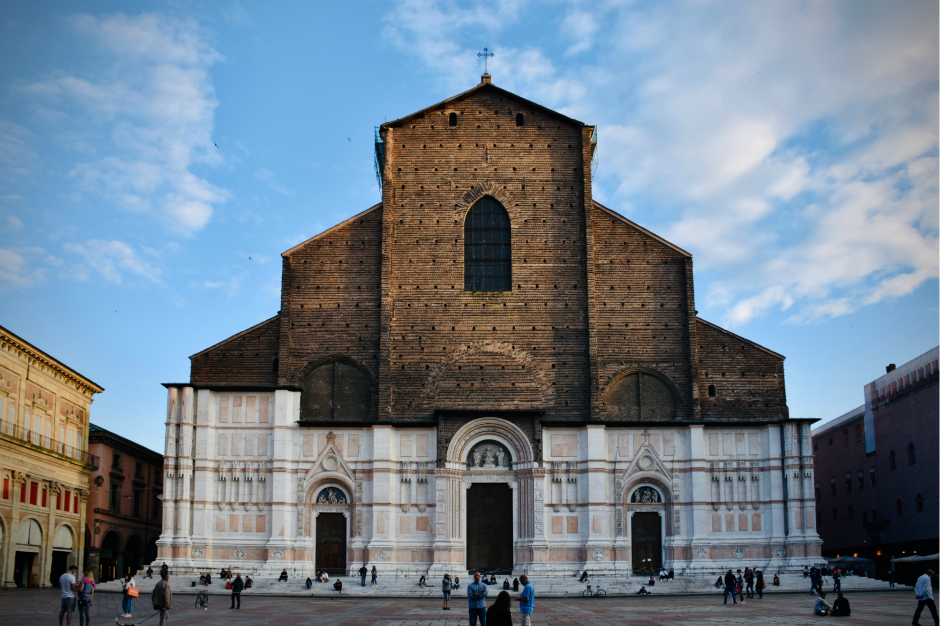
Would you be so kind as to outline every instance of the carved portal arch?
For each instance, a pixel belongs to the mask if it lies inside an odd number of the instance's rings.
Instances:
[[[314,519],[323,512],[335,512],[342,513],[347,519],[347,536],[351,538],[361,533],[361,521],[358,525],[355,520],[361,520],[361,512],[356,504],[356,493],[355,486],[350,483],[348,478],[338,473],[327,473],[318,475],[315,479],[309,482],[303,492],[302,506],[297,514],[301,517],[306,510],[306,519],[298,519],[298,528],[302,529],[302,535],[309,538],[314,538]],[[318,503],[317,500],[322,493],[331,490],[335,493],[342,496],[343,502],[336,502]]]
[[[478,444],[486,440],[492,440],[502,444],[512,457],[510,468],[515,469],[527,469],[533,466],[535,460],[532,446],[525,434],[519,427],[504,419],[492,417],[473,420],[459,429],[452,438],[447,450],[445,460],[448,468],[462,470],[466,469],[471,450]]]
[[[667,484],[660,475],[651,473],[642,473],[633,476],[620,494],[621,505],[617,510],[617,535],[628,537],[631,519],[634,513],[641,512],[655,512],[663,518],[663,538],[677,534],[674,516],[675,509],[672,494]],[[638,496],[636,500],[641,500],[640,494],[648,493],[647,489],[655,492],[658,501],[654,502],[642,501],[633,502],[634,496]]]

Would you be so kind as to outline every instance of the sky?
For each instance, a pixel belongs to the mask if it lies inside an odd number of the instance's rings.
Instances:
[[[599,128],[594,198],[694,254],[698,315],[784,355],[790,415],[830,420],[863,403],[862,385],[939,344],[938,326],[938,6],[936,2],[736,2],[729,0],[676,2],[495,0],[466,3],[426,0],[342,3],[298,2],[13,2],[0,2],[0,246],[0,324],[105,387],[92,406],[92,422],[161,452],[167,393],[160,383],[188,381],[189,356],[278,312],[281,252],[381,200],[372,160],[375,127],[476,86],[483,69],[478,51],[493,50],[488,71],[499,86]]]

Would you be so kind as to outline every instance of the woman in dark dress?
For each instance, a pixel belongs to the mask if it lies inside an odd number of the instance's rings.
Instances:
[[[501,591],[498,596],[494,604],[487,609],[486,614],[486,622],[487,626],[513,626],[511,610],[511,600],[508,591]]]
[[[514,592],[518,592],[519,588],[519,582],[518,578],[514,578],[512,585],[512,589]]]

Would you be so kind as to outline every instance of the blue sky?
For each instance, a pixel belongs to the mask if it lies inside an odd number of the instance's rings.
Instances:
[[[699,315],[784,354],[790,415],[830,419],[862,403],[862,384],[938,344],[938,11],[936,2],[527,2],[520,0],[468,3],[409,0],[371,3],[257,2],[57,2],[0,4],[0,189],[0,323],[107,388],[92,407],[93,422],[162,451],[165,383],[189,380],[188,356],[276,313],[279,304],[280,252],[380,200],[372,163],[373,128],[476,85],[483,67],[475,52],[487,46],[496,52],[489,69],[496,84],[600,128],[594,198],[694,253]]]

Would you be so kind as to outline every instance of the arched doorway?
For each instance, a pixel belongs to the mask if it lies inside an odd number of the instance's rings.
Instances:
[[[633,490],[629,499],[630,526],[632,561],[632,569],[635,574],[655,574],[663,567],[663,529],[664,497],[658,489],[649,485],[642,485]]]
[[[25,519],[20,524],[16,540],[16,552],[14,562],[14,580],[17,587],[38,586],[40,577],[39,570],[39,556],[42,545],[43,532],[38,522],[33,519]]]
[[[456,431],[447,449],[446,468],[453,471],[443,486],[446,501],[438,503],[438,513],[450,511],[458,515],[447,515],[445,525],[438,524],[438,533],[461,547],[460,552],[450,552],[450,563],[462,563],[466,568],[502,574],[532,563],[532,552],[527,550],[517,554],[517,543],[542,536],[544,532],[544,522],[541,513],[536,513],[544,501],[544,478],[531,470],[536,467],[532,447],[524,432],[510,421],[493,417],[483,417],[469,422]]]
[[[329,486],[317,491],[313,501],[313,523],[315,527],[315,566],[317,570],[325,571],[333,575],[345,575],[347,562],[347,513],[349,498],[345,492],[336,486]]]
[[[143,548],[142,541],[138,535],[134,535],[128,540],[124,552],[124,560],[121,575],[131,574],[136,574],[140,568]]]
[[[71,560],[71,556],[74,548],[73,534],[69,526],[63,524],[57,530],[54,536],[52,558],[50,572],[50,584],[54,586],[58,585],[59,577],[66,572]]]
[[[101,545],[98,576],[100,582],[105,582],[116,579],[120,576],[122,563],[123,559],[121,551],[121,539],[117,532],[113,530],[109,530],[105,535],[102,541]]]

